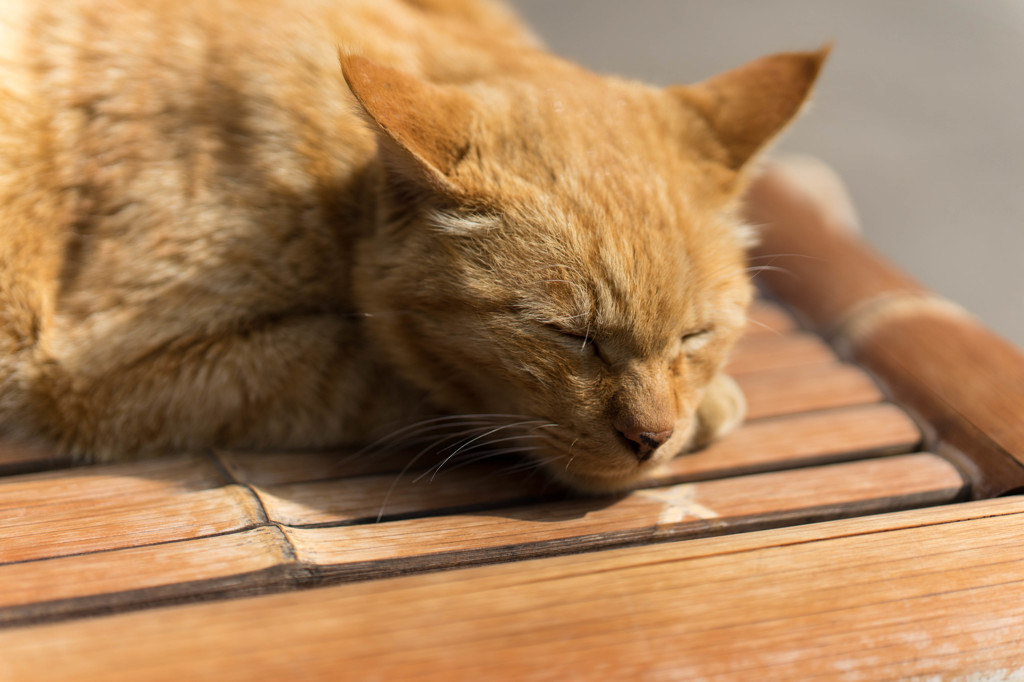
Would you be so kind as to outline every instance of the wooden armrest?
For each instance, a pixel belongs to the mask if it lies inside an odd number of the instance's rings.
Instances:
[[[975,497],[989,497],[1021,489],[1024,484],[1024,353],[985,328],[959,307],[929,291],[890,265],[848,229],[848,212],[835,189],[836,179],[821,165],[781,164],[769,167],[750,190],[749,219],[762,227],[762,241],[754,254],[755,262],[774,266],[758,275],[759,282],[799,314],[804,323],[832,342],[842,355],[868,369],[891,397],[915,417],[925,432],[927,448],[952,458],[972,480]]]

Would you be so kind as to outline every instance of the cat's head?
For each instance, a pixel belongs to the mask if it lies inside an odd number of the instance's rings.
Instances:
[[[744,267],[748,232],[735,215],[750,159],[793,117],[809,92],[826,52],[773,55],[693,86],[662,89],[594,75],[550,58],[500,79],[457,86],[433,84],[356,57],[343,57],[344,74],[369,122],[378,132],[382,164],[380,225],[362,247],[356,293],[375,340],[404,375],[425,390],[439,407],[456,413],[518,415],[494,433],[517,442],[568,484],[593,491],[620,488],[690,446],[697,425],[695,415],[706,390],[743,328],[751,289]]]

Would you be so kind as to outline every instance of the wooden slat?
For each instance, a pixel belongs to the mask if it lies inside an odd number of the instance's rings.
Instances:
[[[783,335],[764,334],[743,337],[737,345],[725,368],[726,372],[732,375],[755,371],[774,370],[812,364],[836,362],[837,358],[834,352],[819,336],[806,332],[795,332]]]
[[[793,680],[821,676],[849,679],[893,679],[937,674],[945,678],[1008,679],[1024,662],[1024,565],[1018,555],[1024,539],[1024,499],[1005,499],[718,538],[548,559],[209,604],[195,605],[0,632],[0,678],[23,680],[154,680],[333,679],[341,673],[349,679],[715,679]]]
[[[795,413],[880,402],[884,397],[880,390],[864,371],[851,364],[815,364],[799,367],[754,372],[738,375],[736,379],[746,396],[748,404],[747,419],[757,419]]]
[[[268,585],[286,584],[296,573],[289,545],[279,530],[271,526],[231,534],[60,558],[0,565],[0,624],[73,614],[99,609],[110,611],[141,604],[153,605],[162,601],[204,594],[209,595],[241,589],[252,590]]]
[[[284,529],[304,563],[343,577],[375,576],[520,557],[548,555],[665,538],[716,534],[948,502],[962,494],[962,479],[951,465],[934,455],[921,454],[644,490],[619,499],[577,500],[495,510],[483,513],[415,519],[378,524],[308,529]]]
[[[199,537],[245,529],[263,521],[262,511],[252,492],[238,485],[220,487],[226,480],[209,459],[188,457],[110,466],[85,467],[68,471],[11,477],[0,482],[0,564]]]
[[[751,473],[910,452],[920,446],[921,436],[915,425],[903,411],[891,404],[879,403],[748,422],[735,432],[712,444],[704,450],[676,458],[663,471],[651,477],[652,482],[676,482],[720,478]]]
[[[96,499],[55,509],[33,510],[32,514],[15,520],[3,519],[0,547],[0,564],[19,561],[62,556],[193,538],[247,529],[262,522],[262,514],[251,492],[238,485],[170,496],[153,496],[121,501],[113,500],[101,503]]]

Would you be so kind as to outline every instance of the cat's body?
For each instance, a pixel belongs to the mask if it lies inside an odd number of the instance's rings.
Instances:
[[[715,374],[743,324],[750,289],[744,276],[743,234],[732,215],[744,162],[793,115],[811,85],[821,55],[786,55],[752,67],[756,74],[721,78],[702,87],[665,91],[595,76],[544,53],[503,7],[469,0],[91,0],[0,0],[0,432],[51,442],[67,453],[104,459],[210,447],[295,449],[357,444],[386,432],[386,426],[444,414],[518,415],[494,423],[540,448],[552,471],[580,487],[617,488],[646,468],[736,421],[741,405],[733,384]]]

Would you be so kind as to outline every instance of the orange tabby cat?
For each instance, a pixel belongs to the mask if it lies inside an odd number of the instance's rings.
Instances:
[[[217,447],[294,449],[365,443],[403,421],[427,420],[406,434],[472,425],[470,442],[504,443],[533,452],[552,474],[581,489],[625,487],[651,467],[734,426],[742,417],[742,395],[718,368],[743,327],[750,289],[744,270],[745,231],[734,214],[750,159],[797,111],[809,91],[824,53],[774,55],[694,86],[663,89],[594,75],[544,52],[506,8],[475,0],[0,0],[0,427],[8,435],[47,441],[69,454],[106,459]]]

